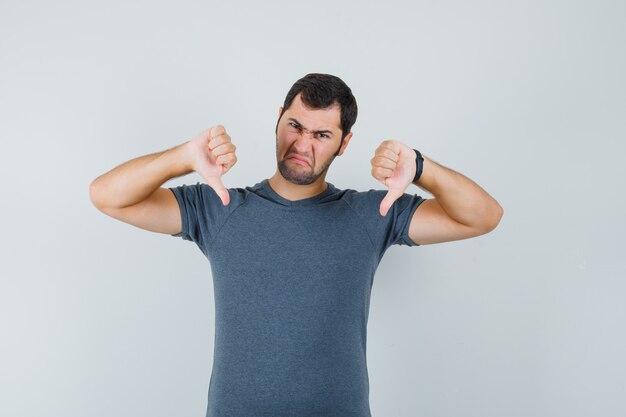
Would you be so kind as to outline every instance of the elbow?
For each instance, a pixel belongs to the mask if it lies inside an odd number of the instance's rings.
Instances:
[[[495,207],[493,211],[494,215],[491,215],[491,219],[488,223],[487,229],[487,233],[495,229],[499,224],[503,216],[504,211],[501,205],[499,205],[496,201],[495,206]]]
[[[90,200],[95,207],[98,208],[100,207],[100,204],[97,184],[96,186],[97,179],[93,181],[92,181],[89,187],[89,196]]]
[[[503,216],[503,208],[496,202],[489,210],[487,213],[483,214],[481,223],[477,228],[481,235],[488,233],[492,231],[497,227],[501,220]]]

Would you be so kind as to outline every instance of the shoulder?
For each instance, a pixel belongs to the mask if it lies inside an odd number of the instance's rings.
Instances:
[[[359,191],[351,189],[347,189],[342,197],[343,200],[356,211],[362,213],[379,213],[379,208],[382,201],[385,197],[388,191],[387,190],[371,189],[364,191]],[[402,198],[406,198],[410,196],[405,193]]]
[[[245,202],[250,192],[248,189],[236,187],[227,188],[231,202],[226,206],[224,206],[219,196],[215,190],[207,184],[198,181],[196,184],[185,184],[177,186],[169,187],[174,193],[178,197],[182,200],[184,200],[208,207],[213,207],[216,209],[223,209],[226,211],[232,211]]]
[[[350,209],[353,212],[364,221],[369,224],[377,224],[384,221],[384,217],[380,215],[380,205],[387,192],[386,190],[369,189],[364,191],[359,191],[352,189],[345,189],[341,199]]]

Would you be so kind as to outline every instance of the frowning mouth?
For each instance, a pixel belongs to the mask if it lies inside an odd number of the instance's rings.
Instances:
[[[291,156],[287,158],[290,159],[292,159],[299,163],[309,165],[309,163],[305,160],[298,157],[292,156]]]

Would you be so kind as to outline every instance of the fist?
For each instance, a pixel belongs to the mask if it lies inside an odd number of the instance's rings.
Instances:
[[[384,140],[376,150],[374,156],[370,161],[372,166],[371,173],[374,178],[379,181],[387,187],[388,191],[381,203],[379,209],[381,215],[385,216],[392,205],[404,192],[411,183],[416,173],[416,154],[414,150],[401,142],[394,140]]]
[[[229,193],[222,182],[221,177],[225,173],[237,162],[236,152],[236,146],[232,144],[231,139],[222,125],[217,125],[200,133],[188,143],[188,148],[190,152],[191,163],[192,169],[200,175],[205,181],[218,195],[222,201],[223,205],[228,205],[230,201]]]

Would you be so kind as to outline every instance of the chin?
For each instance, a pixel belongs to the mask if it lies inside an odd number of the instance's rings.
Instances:
[[[285,180],[298,185],[308,185],[313,183],[318,178],[309,173],[303,172],[295,172],[287,167],[282,162],[279,166],[279,171]]]

